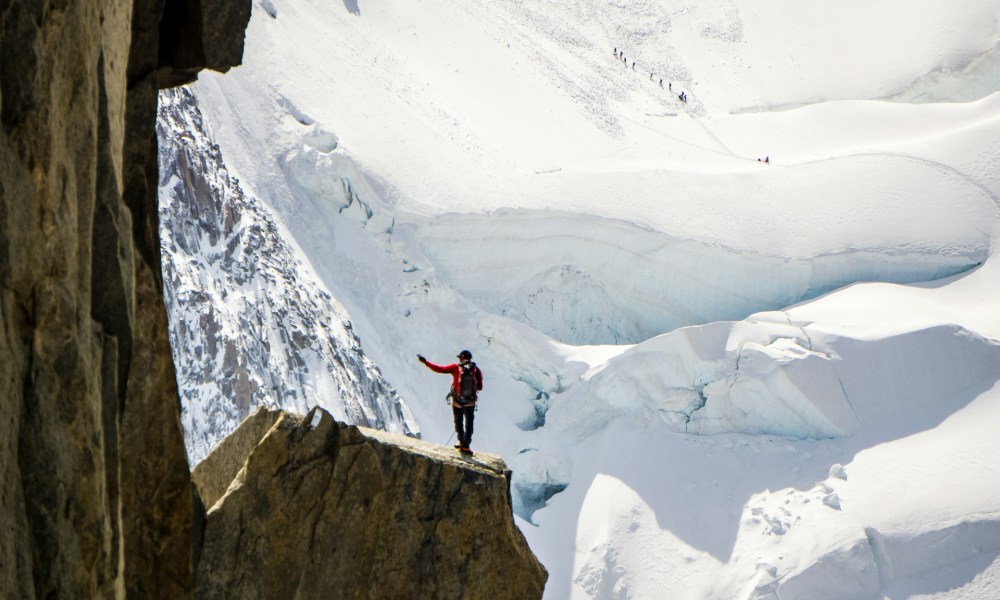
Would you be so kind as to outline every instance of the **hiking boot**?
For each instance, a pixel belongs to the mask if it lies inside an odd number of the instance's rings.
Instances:
[[[463,445],[460,443],[456,443],[454,446],[455,449],[459,449],[463,448]]]
[[[459,450],[460,450],[461,453],[467,454],[471,454],[474,452],[467,446],[460,446]]]

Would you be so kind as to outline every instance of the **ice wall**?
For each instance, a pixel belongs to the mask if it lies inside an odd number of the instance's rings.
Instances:
[[[605,427],[613,418],[626,417],[639,422],[661,419],[672,431],[705,434],[732,432],[817,439],[847,436],[857,432],[862,425],[941,402],[965,401],[992,386],[1000,369],[1000,346],[958,325],[931,326],[874,339],[858,339],[848,334],[825,331],[822,325],[795,320],[785,311],[756,314],[743,321],[684,328],[639,344],[612,360],[595,375],[553,398],[547,421],[578,441]]]
[[[633,344],[686,325],[741,319],[753,313],[800,302],[855,281],[885,281],[901,283],[936,279],[974,267],[977,256],[931,252],[898,252],[848,251],[799,260],[743,252],[683,239],[628,223],[583,214],[527,210],[507,210],[489,214],[451,214],[396,227],[396,235],[411,235],[438,276],[485,311],[515,319],[559,341],[572,344]]]

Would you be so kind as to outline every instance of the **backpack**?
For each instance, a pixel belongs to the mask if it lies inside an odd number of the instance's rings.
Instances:
[[[455,399],[460,404],[468,404],[476,401],[477,397],[477,386],[475,374],[476,366],[474,362],[471,362],[460,365],[460,371],[458,393]]]

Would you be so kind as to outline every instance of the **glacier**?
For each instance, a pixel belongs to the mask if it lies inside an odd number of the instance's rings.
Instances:
[[[210,140],[180,111],[159,131],[166,154],[186,156],[161,183],[165,205],[164,262],[185,275],[171,301],[183,334],[172,342],[187,375],[179,383],[193,419],[186,426],[203,449],[225,429],[209,422],[232,414],[229,396],[255,373],[297,402],[323,403],[444,443],[452,423],[442,381],[415,362],[416,352],[441,361],[468,347],[487,374],[473,447],[501,454],[513,470],[510,492],[521,528],[551,575],[545,597],[810,598],[994,598],[1000,574],[997,442],[991,430],[1000,404],[997,244],[1000,218],[1000,96],[997,92],[995,6],[981,0],[806,6],[739,5],[734,2],[541,5],[514,0],[457,7],[431,1],[416,11],[400,1],[340,7],[316,0],[255,2],[244,65],[223,77],[205,75],[187,90],[212,131]],[[241,224],[257,218],[264,241],[192,229],[192,209],[211,215],[217,205],[170,199],[214,172],[231,180]],[[237,297],[287,320],[226,343],[214,331],[251,332],[261,316],[234,316]],[[339,347],[359,349],[344,361],[297,337],[314,324],[332,327]],[[370,379],[378,407],[335,406]],[[692,98],[686,105],[650,81],[653,70]],[[225,344],[262,359],[226,367]],[[210,348],[221,371],[194,376]],[[643,69],[624,68],[611,50],[623,48]],[[354,374],[317,387],[326,369]],[[210,336],[194,343],[203,318]]]

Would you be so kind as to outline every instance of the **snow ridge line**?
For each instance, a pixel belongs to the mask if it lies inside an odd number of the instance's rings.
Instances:
[[[937,161],[902,152],[888,152],[861,152],[793,163],[782,163],[786,166],[795,166],[827,163],[833,161],[858,157],[893,157],[911,161],[929,166],[944,174],[952,177],[953,179],[967,183],[980,190],[982,194],[991,199],[1000,215],[1000,198],[987,187],[971,176],[950,165]]]

